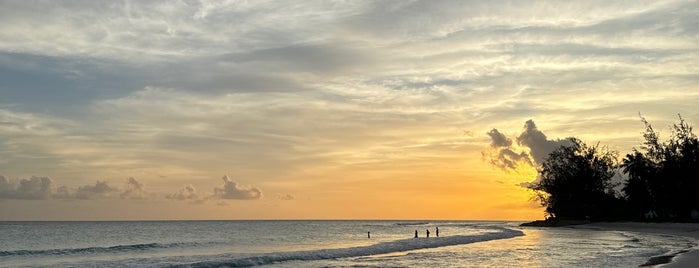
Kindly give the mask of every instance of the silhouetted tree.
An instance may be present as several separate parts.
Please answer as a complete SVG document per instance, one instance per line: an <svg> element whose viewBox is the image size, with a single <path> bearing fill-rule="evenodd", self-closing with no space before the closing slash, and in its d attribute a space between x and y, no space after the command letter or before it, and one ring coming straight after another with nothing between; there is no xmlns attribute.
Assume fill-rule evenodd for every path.
<svg viewBox="0 0 699 268"><path fill-rule="evenodd" d="M628 175L628 179L622 190L625 195L629 209L631 213L631 217L638 218L642 218L645 213L657 210L657 205L651 189L651 184L657 176L658 169L655 163L644 157L644 155L634 149L633 154L628 154L621 165L622 171Z"/></svg>
<svg viewBox="0 0 699 268"><path fill-rule="evenodd" d="M618 203L618 199L613 190L611 179L615 174L617 152L608 151L606 147L599 147L599 143L593 147L588 146L579 139L571 138L572 145L564 145L553 151L542 164L539 171L539 181L534 183L531 188L535 191L542 205L546 207L546 211L550 216L561 219L598 219L610 217Z"/></svg>
<svg viewBox="0 0 699 268"><path fill-rule="evenodd" d="M660 142L657 134L646 120L642 118L646 128L643 135L645 140L641 150L633 149L633 153L627 155L621 166L624 171L629 177L623 189L627 199L628 205L638 215L653 210L662 218L684 220L690 218L691 211L699 208L699 156L699 141L689 125L679 115L679 123L673 125L673 134L665 144Z"/></svg>

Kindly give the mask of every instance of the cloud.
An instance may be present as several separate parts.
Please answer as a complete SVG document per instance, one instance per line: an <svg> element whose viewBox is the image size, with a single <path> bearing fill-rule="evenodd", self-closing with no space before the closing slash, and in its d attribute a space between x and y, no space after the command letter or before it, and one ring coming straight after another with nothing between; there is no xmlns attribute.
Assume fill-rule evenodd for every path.
<svg viewBox="0 0 699 268"><path fill-rule="evenodd" d="M111 193L119 191L119 189L109 186L106 181L98 181L93 185L88 185L79 187L72 196L73 197L79 199L92 199L100 197L106 197ZM66 190L67 191L62 194L67 194L70 193ZM64 186L59 189L66 189ZM69 197L72 195L66 195Z"/></svg>
<svg viewBox="0 0 699 268"><path fill-rule="evenodd" d="M570 139L549 140L544 133L537 128L533 120L531 119L525 122L523 131L516 139L518 146L514 146L513 140L502 133L498 129L493 129L487 133L491 140L490 145L482 154L492 165L506 171L514 170L520 165L524 164L533 167L538 167L552 151L564 145L571 145Z"/></svg>
<svg viewBox="0 0 699 268"><path fill-rule="evenodd" d="M550 153L561 146L566 145L572 145L570 138L559 140L548 140L545 134L537 128L533 120L526 121L524 128L526 129L517 138L517 143L522 146L528 148L535 164L541 164Z"/></svg>
<svg viewBox="0 0 699 268"><path fill-rule="evenodd" d="M145 196L141 182L95 182L93 178L128 178L122 174L163 174L169 177L203 178L213 170L227 170L269 178L268 185L290 181L297 170L330 181L339 171L356 178L367 177L346 172L364 172L372 168L353 169L355 163L385 163L384 168L433 166L455 157L478 160L481 144L469 130L455 138L454 129L490 130L498 122L522 122L522 116L566 123L566 131L617 141L620 149L637 141L638 126L634 116L639 106L655 117L681 113L696 122L699 117L695 103L699 103L697 66L699 5L692 1L634 2L582 1L535 2L489 1L250 1L243 3L232 1L129 1L105 3L84 0L67 2L0 1L0 153L0 169L7 174L46 174L80 183L43 191L19 192L20 182L5 183L0 198L96 199ZM506 136L496 128L488 133L491 143L483 158L506 171L540 162L553 143L532 123L522 135ZM226 196L258 196L253 189L238 189L241 185L217 182L196 192L176 183L159 195L168 199L208 200L215 185L219 187L217 201Z"/></svg>
<svg viewBox="0 0 699 268"><path fill-rule="evenodd" d="M125 190L119 195L123 199L144 199L151 196L151 194L146 191L144 185L133 177L129 177L127 181L127 186Z"/></svg>
<svg viewBox="0 0 699 268"><path fill-rule="evenodd" d="M64 186L56 186L50 177L40 177L34 176L28 179L12 180L0 175L0 200L20 199L25 200L84 200L118 198L123 199L150 199L156 197L155 193L147 191L145 185L133 177L128 177L125 188L114 187L105 181L97 181L93 184L81 186L75 188ZM211 199L224 200L246 200L261 199L263 195L261 189L254 187L242 187L236 182L231 180L228 176L223 176L223 186L214 188L214 192L205 195L199 194L193 185L187 185L173 193L165 195L165 199L185 201L186 200L196 203L203 203ZM281 200L290 200L295 199L291 194L276 196Z"/></svg>
<svg viewBox="0 0 699 268"><path fill-rule="evenodd" d="M289 194L277 194L276 197L277 199L282 200L288 201L289 200L293 200L296 198L293 195Z"/></svg>
<svg viewBox="0 0 699 268"><path fill-rule="evenodd" d="M197 200L199 197L196 191L195 187L190 184L185 186L174 193L166 195L167 200L168 199L181 200Z"/></svg>
<svg viewBox="0 0 699 268"><path fill-rule="evenodd" d="M649 107L651 101L656 110L665 110L669 101L691 120L697 98L694 80L697 22L695 3L625 3L561 2L524 3L442 1L378 2L253 2L242 5L231 2L121 2L108 6L87 1L36 4L17 1L0 3L0 73L3 114L28 116L7 119L0 132L0 150L14 152L0 161L0 170L23 174L54 172L51 176L113 177L128 169L140 174L165 171L203 174L208 170L255 169L281 173L300 164L299 158L326 158L329 165L355 155L356 151L371 151L374 144L420 144L428 136L437 143L449 138L432 128L449 124L479 128L486 122L529 116L618 116L629 107ZM521 150L501 148L492 156L502 168L511 168L519 161L527 161ZM43 118L52 128L46 131L34 125L31 134L15 121L31 123ZM627 126L619 131L637 133ZM62 117L74 125L59 123ZM314 122L313 128L302 122Z"/></svg>
<svg viewBox="0 0 699 268"><path fill-rule="evenodd" d="M359 51L355 51L345 46L338 46L335 44L329 44L325 45L295 45L251 51L243 54L235 54L229 55L222 59L237 63L255 63L272 70L276 68L282 71L307 72L324 74L335 72L352 70L354 66L368 64L371 59Z"/></svg>
<svg viewBox="0 0 699 268"><path fill-rule="evenodd" d="M249 188L241 187L235 182L230 179L227 175L221 177L224 182L223 186L219 189L218 187L214 188L214 193L213 197L222 199L226 199L249 200L258 199L262 198L262 193L260 189L253 187Z"/></svg>
<svg viewBox="0 0 699 268"><path fill-rule="evenodd" d="M513 141L500 132L496 129L493 129L486 134L491 138L490 147L482 153L484 158L488 159L491 164L503 170L507 171L516 169L519 164L532 165L529 154L523 151L517 153L512 146Z"/></svg>
<svg viewBox="0 0 699 268"><path fill-rule="evenodd" d="M53 183L51 179L47 177L39 177L33 176L28 179L22 179L16 183L11 181L3 176L0 175L0 199L22 199L33 200L48 199L52 197L53 193Z"/></svg>
<svg viewBox="0 0 699 268"><path fill-rule="evenodd" d="M496 129L493 129L487 133L490 137L492 142L491 143L491 147L496 147L494 148L503 147L508 147L512 145L512 140L508 138L503 134L501 133Z"/></svg>
<svg viewBox="0 0 699 268"><path fill-rule="evenodd" d="M84 200L89 199L112 198L118 193L120 198L127 199L142 199L153 196L144 189L144 185L133 178L129 178L127 182L127 187L123 190L119 188L111 186L105 181L96 181L94 185L86 185L75 188L64 186L56 186L50 177L41 177L33 176L28 179L22 179L15 181L6 178L0 174L0 199L15 199L38 200L58 199L65 200Z"/></svg>

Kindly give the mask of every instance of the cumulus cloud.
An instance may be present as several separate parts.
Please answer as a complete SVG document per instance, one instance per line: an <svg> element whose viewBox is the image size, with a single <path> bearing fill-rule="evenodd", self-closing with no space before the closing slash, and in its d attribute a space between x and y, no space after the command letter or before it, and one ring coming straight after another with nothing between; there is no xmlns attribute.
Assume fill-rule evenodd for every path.
<svg viewBox="0 0 699 268"><path fill-rule="evenodd" d="M537 128L533 120L529 119L525 123L523 132L516 138L517 147L513 144L513 140L502 133L498 129L493 129L487 133L491 140L489 147L482 154L492 165L507 171L516 169L520 165L526 165L534 167L538 167L553 150L563 145L571 145L570 138L554 140L549 140L544 133Z"/></svg>
<svg viewBox="0 0 699 268"><path fill-rule="evenodd" d="M17 182L11 181L3 176L0 175L0 199L48 199L52 197L54 188L52 180L47 177L39 177L33 176L28 179L21 179Z"/></svg>
<svg viewBox="0 0 699 268"><path fill-rule="evenodd" d="M132 177L129 177L127 181L127 186L125 190L120 194L120 197L124 199L144 199L150 196L150 193L147 192L143 184Z"/></svg>
<svg viewBox="0 0 699 268"><path fill-rule="evenodd" d="M147 199L154 198L156 194L148 191L143 183L132 177L127 178L125 187L113 187L106 181L97 181L93 184L76 187L56 186L51 178L34 176L28 179L12 180L0 175L0 200L20 199L25 200L84 200L114 198L129 199ZM190 201L194 203L203 203L209 200L253 200L262 198L262 191L258 188L241 186L227 176L223 176L223 186L214 188L212 193L200 194L192 184L186 185L175 192L163 196L165 199L185 201ZM282 200L290 200L295 199L291 194L277 195L276 198Z"/></svg>
<svg viewBox="0 0 699 268"><path fill-rule="evenodd" d="M196 189L193 185L186 185L175 192L167 195L164 197L167 199L183 201L190 201L193 203L204 203L211 200L217 201L216 205L228 205L224 200L253 200L262 198L262 192L259 188L242 186L233 180L228 176L226 175L222 177L223 183L222 187L214 187L213 193L198 193ZM288 195L276 195L275 197L282 200L292 200L294 196Z"/></svg>
<svg viewBox="0 0 699 268"><path fill-rule="evenodd" d="M196 191L196 188L190 184L185 186L174 193L166 195L167 200L168 199L181 200L197 200L199 197Z"/></svg>
<svg viewBox="0 0 699 268"><path fill-rule="evenodd" d="M117 192L119 189L109 186L106 181L96 181L95 185L88 185L82 186L77 189L74 194L70 195L66 188L67 187L61 187L61 192L65 190L63 194L67 194L68 198L71 196L78 199L91 199L101 197L105 197L112 193Z"/></svg>
<svg viewBox="0 0 699 268"><path fill-rule="evenodd" d="M564 145L572 145L570 138L554 140L549 140L544 133L537 128L533 120L531 119L525 122L524 130L517 138L517 143L522 146L529 148L530 154L535 164L541 164L552 151Z"/></svg>
<svg viewBox="0 0 699 268"><path fill-rule="evenodd" d="M28 179L11 180L1 175L0 176L0 200L5 199L46 200L50 199L71 200L79 200L121 197L123 199L146 199L154 195L146 191L143 184L133 178L128 178L126 188L113 187L107 181L97 181L92 185L84 185L76 188L65 186L56 186L50 177L41 177L33 176Z"/></svg>
<svg viewBox="0 0 699 268"><path fill-rule="evenodd" d="M512 140L500 132L496 129L493 129L486 134L491 138L491 143L489 148L483 152L483 156L493 165L506 171L516 169L518 165L523 164L532 165L529 154L524 151L517 152L512 146Z"/></svg>
<svg viewBox="0 0 699 268"><path fill-rule="evenodd" d="M226 175L221 178L225 182L221 188L217 187L214 188L214 193L213 197L223 199L228 199L249 200L258 199L262 198L262 194L261 190L255 187L245 187L239 186L237 182L231 180L228 175Z"/></svg>

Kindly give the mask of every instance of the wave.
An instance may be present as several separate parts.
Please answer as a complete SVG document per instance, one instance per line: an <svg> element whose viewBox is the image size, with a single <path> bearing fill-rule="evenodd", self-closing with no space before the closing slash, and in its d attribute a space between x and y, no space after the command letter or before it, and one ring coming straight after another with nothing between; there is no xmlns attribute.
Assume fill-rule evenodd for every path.
<svg viewBox="0 0 699 268"><path fill-rule="evenodd" d="M79 248L57 249L33 250L0 251L0 256L36 255L71 255L76 254L99 253L104 253L123 252L144 250L149 249L168 248L182 245L186 243L173 243L169 244L153 243L121 245L106 247L91 247Z"/></svg>
<svg viewBox="0 0 699 268"><path fill-rule="evenodd" d="M400 223L395 223L395 225L401 226L405 226L422 225L426 225L430 223L428 222L398 222Z"/></svg>
<svg viewBox="0 0 699 268"><path fill-rule="evenodd" d="M498 231L477 235L464 235L443 237L427 238L419 238L405 239L387 242L378 243L373 245L343 248L311 250L307 251L285 252L280 252L257 256L248 257L236 259L216 260L174 265L170 267L185 268L234 267L243 267L269 264L290 261L306 261L377 255L408 251L421 249L442 247L480 242L492 240L511 238L524 235L522 231L509 229L500 227Z"/></svg>

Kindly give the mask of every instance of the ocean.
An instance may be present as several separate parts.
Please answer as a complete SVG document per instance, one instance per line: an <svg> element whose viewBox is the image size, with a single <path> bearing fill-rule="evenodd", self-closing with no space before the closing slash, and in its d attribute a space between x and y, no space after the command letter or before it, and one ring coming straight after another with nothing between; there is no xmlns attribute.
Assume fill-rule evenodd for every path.
<svg viewBox="0 0 699 268"><path fill-rule="evenodd" d="M653 257L678 252L696 245L694 240L683 237L619 231L606 231L578 228L547 228L519 227L520 222L486 221L380 221L346 220L340 221L310 220L252 221L142 221L50 222L0 222L0 267L241 267L252 266L275 267L639 267ZM429 238L425 237L427 229L431 233ZM419 237L414 239L416 230ZM439 237L435 236L439 227Z"/></svg>

